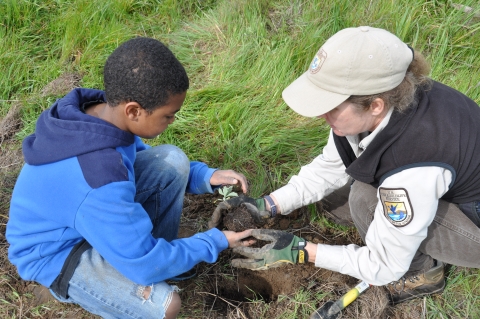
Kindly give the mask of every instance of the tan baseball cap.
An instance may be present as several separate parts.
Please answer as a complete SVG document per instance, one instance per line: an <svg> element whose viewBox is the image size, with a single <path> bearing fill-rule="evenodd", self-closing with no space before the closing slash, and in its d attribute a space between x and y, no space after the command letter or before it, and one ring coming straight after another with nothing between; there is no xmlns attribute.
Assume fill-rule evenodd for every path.
<svg viewBox="0 0 480 319"><path fill-rule="evenodd" d="M308 70L293 82L283 91L282 96L288 106L301 115L308 117L315 117L327 113L353 95L366 95L382 93L392 89L399 85L405 77L406 71L413 59L413 51L395 35L385 30L366 26L355 28L347 28L340 31L327 40L315 55Z"/></svg>

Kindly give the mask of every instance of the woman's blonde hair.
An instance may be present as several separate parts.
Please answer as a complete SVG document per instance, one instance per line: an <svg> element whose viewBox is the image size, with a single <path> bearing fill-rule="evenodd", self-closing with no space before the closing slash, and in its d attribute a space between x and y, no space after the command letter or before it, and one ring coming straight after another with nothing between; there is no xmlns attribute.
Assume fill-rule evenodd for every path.
<svg viewBox="0 0 480 319"><path fill-rule="evenodd" d="M414 58L408 68L405 76L402 82L395 88L385 92L371 95L352 95L346 100L357 105L359 110L367 110L375 99L378 98L382 99L388 109L394 107L397 111L402 112L406 110L415 100L415 92L418 87L422 85L430 85L431 81L428 77L430 70L430 66L422 54L415 50L414 53Z"/></svg>

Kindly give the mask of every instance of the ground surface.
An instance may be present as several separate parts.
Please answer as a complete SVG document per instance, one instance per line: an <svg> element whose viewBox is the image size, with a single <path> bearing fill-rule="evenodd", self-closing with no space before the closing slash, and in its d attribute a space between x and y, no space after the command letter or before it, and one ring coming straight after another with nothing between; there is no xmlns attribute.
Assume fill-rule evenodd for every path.
<svg viewBox="0 0 480 319"><path fill-rule="evenodd" d="M284 318L284 312L295 313L295 307L304 307L303 312L310 313L327 301L336 299L355 286L358 281L351 277L316 267L312 264L304 265L289 265L264 271L254 271L230 267L230 259L242 257L235 256L230 249L221 253L217 262L213 264L202 263L198 265L196 278L177 283L170 282L179 286L183 305L181 312L181 318ZM7 258L7 250L8 246L4 237L8 211L2 209L0 235L0 300L8 310L11 318L98 318L73 305L67 305L51 300L35 297L35 283L21 280ZM361 240L354 229L344 232L325 227L314 226L309 219L309 214L305 208L293 212L287 216L279 216L263 227L267 228L282 229L315 243L344 244L355 242L361 245ZM386 297L381 288L372 288L344 310L342 318L421 318L423 302L417 301L391 309L386 306ZM190 236L197 232L206 230L208 221L217 203L218 195L187 195L185 200L180 232L180 237ZM9 201L11 189L14 185L16 175L5 171L1 174L2 192L2 208ZM318 296L316 305L302 304L299 295L303 290ZM11 163L18 162L22 154L13 150L9 153ZM309 318L299 313L292 318ZM18 169L20 164L11 165Z"/></svg>
<svg viewBox="0 0 480 319"><path fill-rule="evenodd" d="M197 268L199 276L196 280L190 280L176 284L182 289L180 293L186 307L181 312L186 314L202 313L199 317L210 318L281 318L284 311L291 311L291 301L299 291L304 290L318 295L318 304L314 307L319 307L326 301L338 298L358 283L357 279L327 270L316 268L313 264L303 265L289 265L263 271L255 271L230 267L230 259L243 257L226 250L219 257L219 261L213 265L201 263ZM361 240L354 229L346 232L341 232L326 228L320 228L311 223L307 209L303 208L285 216L278 216L261 228L281 229L302 237L314 243L345 244L355 242L361 245ZM216 206L218 195L188 195L185 200L180 236L189 236L206 226L207 222ZM344 311L343 318L376 318L389 317L386 296L380 288L372 288L363 295L361 300ZM421 318L413 311L408 318ZM244 222L241 218L235 218ZM220 224L220 228L226 227ZM317 209L321 210L320 204Z"/></svg>
<svg viewBox="0 0 480 319"><path fill-rule="evenodd" d="M318 304L306 306L312 311L327 301L337 298L356 285L357 279L326 270L317 268L313 264L303 265L289 265L264 271L254 271L230 267L230 259L242 257L236 256L228 249L220 254L218 262L214 264L201 263L197 267L198 277L177 284L184 304L180 315L186 318L283 318L282 314L287 311L291 312L297 302L292 302L300 291L308 291L318 295ZM12 318L98 318L73 305L65 305L41 296L35 297L35 283L21 280L7 258L7 244L4 236L8 213L7 209L2 209L0 234L0 300L11 309ZM307 209L302 209L285 216L279 216L263 227L279 229L293 233L315 243L341 244L355 242L360 243L360 239L354 230L343 232L312 226ZM207 223L217 203L218 195L188 195L185 200L180 233L181 238L207 229ZM381 289L375 288L368 291L344 311L343 318L389 318L385 297ZM6 206L17 175L4 168L1 174L2 192L2 208ZM21 153L12 146L11 150L2 154L3 167L18 169L21 164ZM414 311L394 318L420 318L419 306L411 305Z"/></svg>

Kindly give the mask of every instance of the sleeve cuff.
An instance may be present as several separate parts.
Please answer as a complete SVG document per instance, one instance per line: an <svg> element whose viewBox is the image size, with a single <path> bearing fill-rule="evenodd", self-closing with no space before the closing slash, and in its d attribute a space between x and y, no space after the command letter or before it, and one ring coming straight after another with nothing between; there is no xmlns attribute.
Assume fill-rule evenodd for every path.
<svg viewBox="0 0 480 319"><path fill-rule="evenodd" d="M217 228L213 228L209 230L203 233L210 237L217 243L218 248L222 251L228 248L228 241L224 233L218 229Z"/></svg>
<svg viewBox="0 0 480 319"><path fill-rule="evenodd" d="M288 184L276 190L270 194L274 196L280 208L282 215L287 215L295 209L302 206L301 199L296 196L298 193L295 187L291 184Z"/></svg>
<svg viewBox="0 0 480 319"><path fill-rule="evenodd" d="M212 185L211 187L210 183L210 179L213 174L217 169L212 168L208 167L205 163L191 161L190 164L190 171L189 178L186 191L187 193L198 194L213 193Z"/></svg>
<svg viewBox="0 0 480 319"><path fill-rule="evenodd" d="M212 187L211 183L210 185L210 180L213 174L217 169L212 168L208 168L205 173L204 178L204 193L212 193L215 191L213 190L219 187L219 186Z"/></svg>

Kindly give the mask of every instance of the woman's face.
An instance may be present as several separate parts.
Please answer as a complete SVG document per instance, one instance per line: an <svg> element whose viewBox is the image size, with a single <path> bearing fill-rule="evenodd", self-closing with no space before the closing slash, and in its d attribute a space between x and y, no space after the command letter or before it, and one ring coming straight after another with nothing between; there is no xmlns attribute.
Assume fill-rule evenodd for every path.
<svg viewBox="0 0 480 319"><path fill-rule="evenodd" d="M359 134L368 131L370 132L374 130L384 118L388 111L384 105L383 101L380 99L375 99L367 111L361 110L352 103L348 101L343 102L335 108L328 112L317 117L324 118L327 123L332 129L335 134L339 136L350 136Z"/></svg>

